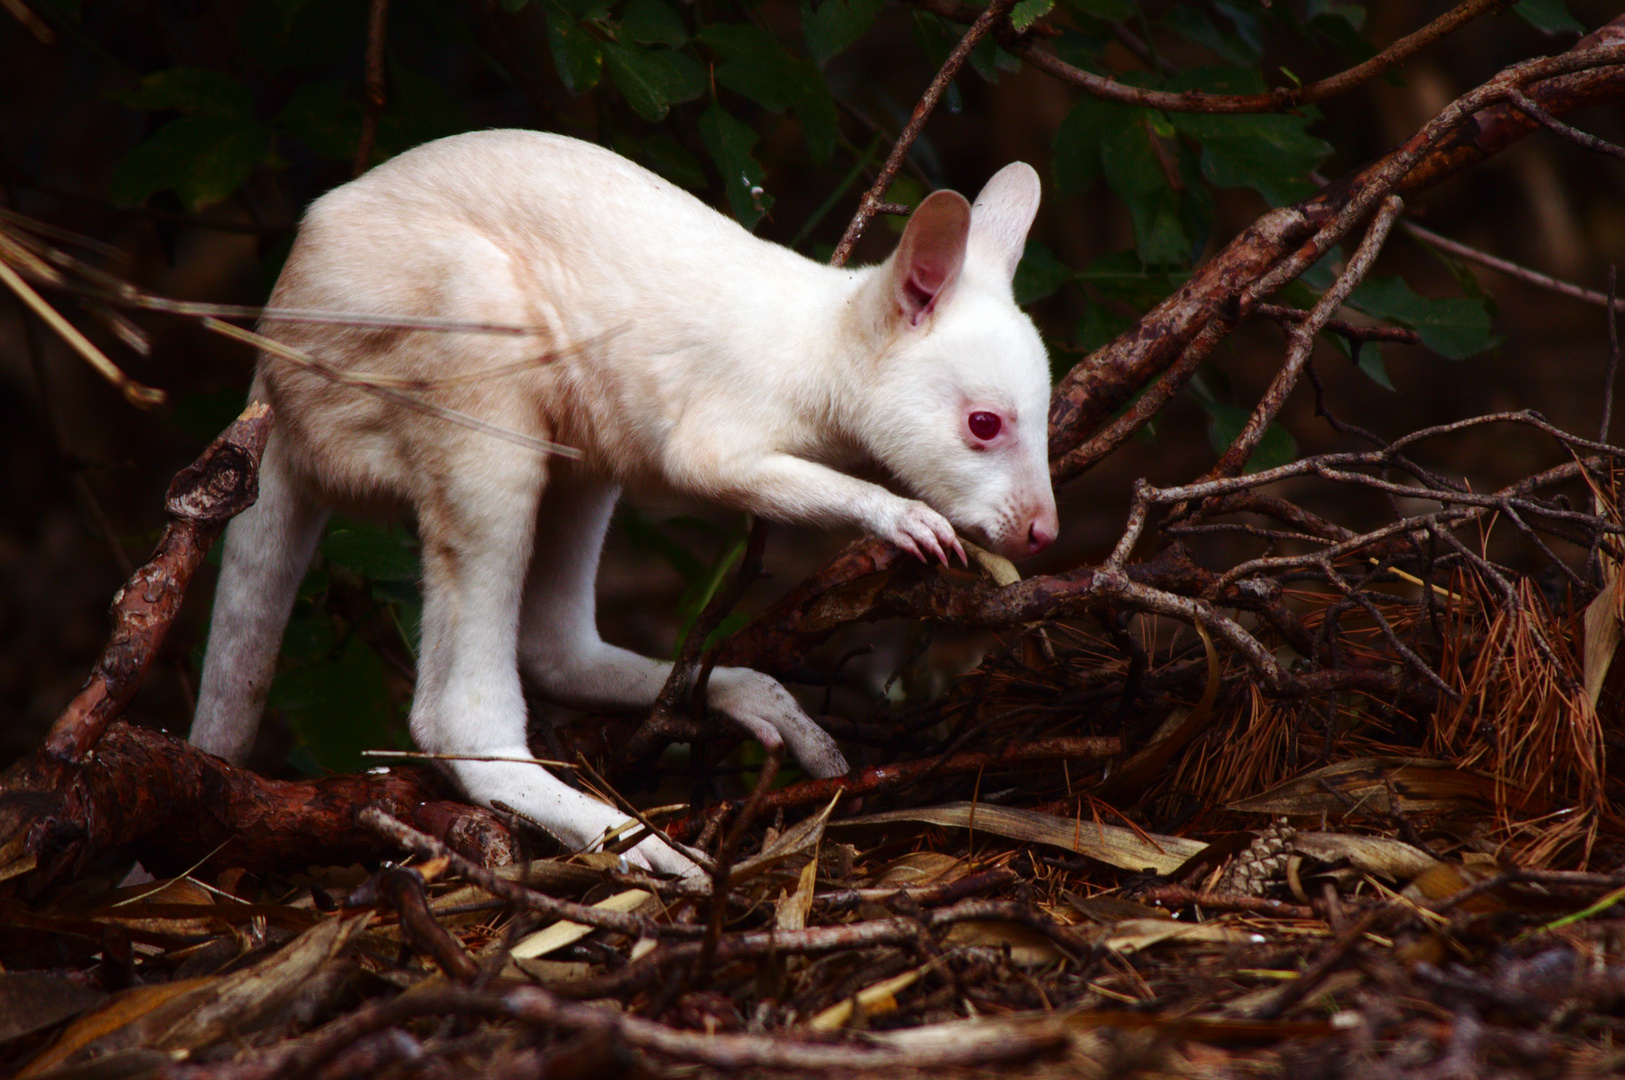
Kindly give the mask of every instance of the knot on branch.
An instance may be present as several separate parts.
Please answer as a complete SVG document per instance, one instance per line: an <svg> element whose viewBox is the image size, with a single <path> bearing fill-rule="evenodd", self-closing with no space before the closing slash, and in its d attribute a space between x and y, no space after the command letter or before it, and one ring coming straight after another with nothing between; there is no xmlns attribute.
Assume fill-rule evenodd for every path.
<svg viewBox="0 0 1625 1080"><path fill-rule="evenodd" d="M204 526L219 526L254 503L258 493L258 462L270 433L272 413L267 404L253 404L193 462L177 473L166 494L165 511L174 519Z"/></svg>

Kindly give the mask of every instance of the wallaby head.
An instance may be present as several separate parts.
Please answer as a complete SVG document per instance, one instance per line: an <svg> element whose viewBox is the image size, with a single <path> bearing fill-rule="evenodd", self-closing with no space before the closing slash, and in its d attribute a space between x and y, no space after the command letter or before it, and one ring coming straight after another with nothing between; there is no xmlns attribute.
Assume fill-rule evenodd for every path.
<svg viewBox="0 0 1625 1080"><path fill-rule="evenodd" d="M1058 522L1047 462L1047 421L1050 385L1048 357L1035 327L1014 302L1011 282L1040 198L1039 180L1031 166L1017 162L995 174L972 205L956 193L941 190L928 197L912 215L898 247L869 283L871 311L881 345L875 355L859 433L869 452L902 484L977 543L1012 559L1040 552L1057 537Z"/></svg>

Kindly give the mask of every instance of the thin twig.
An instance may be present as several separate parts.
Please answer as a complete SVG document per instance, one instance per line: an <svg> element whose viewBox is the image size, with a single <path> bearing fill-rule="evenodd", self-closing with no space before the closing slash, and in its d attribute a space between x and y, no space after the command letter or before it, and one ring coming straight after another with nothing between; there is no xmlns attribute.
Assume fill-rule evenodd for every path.
<svg viewBox="0 0 1625 1080"><path fill-rule="evenodd" d="M1625 307L1625 300L1564 281L1479 250L1441 235L1413 222L1407 221L1403 226L1410 235L1430 245L1457 257L1496 270L1529 284L1618 312Z"/></svg>
<svg viewBox="0 0 1625 1080"><path fill-rule="evenodd" d="M357 821L404 849L424 858L445 858L452 870L469 882L518 907L554 920L565 920L625 934L634 938L668 935L696 936L692 928L658 924L648 917L579 904L554 898L502 877L462 856L434 837L411 828L375 806L368 806L358 812Z"/></svg>
<svg viewBox="0 0 1625 1080"><path fill-rule="evenodd" d="M1297 383L1321 329L1342 306L1353 289L1363 280L1381 249L1404 204L1396 195L1384 199L1359 247L1333 285L1324 292L1307 315L1290 329L1287 355L1275 379L1235 439L1209 473L1208 478L1237 475L1244 468Z"/></svg>
<svg viewBox="0 0 1625 1080"><path fill-rule="evenodd" d="M1105 101L1163 111L1225 114L1284 112L1343 93L1382 76L1413 55L1482 15L1510 6L1512 0L1467 0L1418 30L1397 41L1361 64L1323 79L1296 87L1280 87L1260 94L1232 95L1145 89L1079 69L1039 45L1034 36L1005 29L998 34L1001 44L1033 67ZM915 6L950 19L966 21L975 8L959 4L956 0L909 0Z"/></svg>
<svg viewBox="0 0 1625 1080"><path fill-rule="evenodd" d="M929 117L975 46L1014 5L1015 0L992 0L951 52L921 98L873 184L863 197L857 211L837 245L830 263L838 268L845 265L869 221L887 205L881 201Z"/></svg>
<svg viewBox="0 0 1625 1080"><path fill-rule="evenodd" d="M1520 90L1514 88L1509 95L1509 100L1519 109L1556 134L1586 149L1625 161L1625 148L1573 127L1558 119L1536 103Z"/></svg>
<svg viewBox="0 0 1625 1080"><path fill-rule="evenodd" d="M1599 442L1608 443L1615 383L1621 355L1621 348L1618 321L1620 307L1617 297L1617 266L1611 264L1608 271L1607 320L1608 358L1603 388L1603 410L1600 425Z"/></svg>
<svg viewBox="0 0 1625 1080"><path fill-rule="evenodd" d="M379 120L386 103L385 62L386 25L388 0L371 0L369 10L362 126L358 139L353 165L353 176L360 176L369 167Z"/></svg>

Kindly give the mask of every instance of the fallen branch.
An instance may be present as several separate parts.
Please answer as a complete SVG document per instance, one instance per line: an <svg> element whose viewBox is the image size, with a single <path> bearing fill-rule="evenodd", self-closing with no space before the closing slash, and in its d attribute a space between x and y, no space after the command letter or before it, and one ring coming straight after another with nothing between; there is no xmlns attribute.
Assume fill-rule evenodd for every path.
<svg viewBox="0 0 1625 1080"><path fill-rule="evenodd" d="M91 862L108 854L125 853L157 873L180 872L207 858L201 869L250 868L255 870L300 869L312 864L377 863L396 850L357 820L358 809L375 805L437 836L472 859L495 864L512 863L516 847L506 827L488 811L456 802L434 774L411 768L306 781L277 781L237 768L164 732L121 723L109 729L83 762L65 761L39 751L15 763L0 779L0 876L31 895L76 877Z"/></svg>
<svg viewBox="0 0 1625 1080"><path fill-rule="evenodd" d="M115 629L86 684L59 717L44 740L45 753L65 761L80 761L123 710L140 685L181 605L189 581L228 520L254 503L258 492L258 463L271 429L270 407L255 403L172 482L166 497L166 511L171 519L152 558L115 595L113 606Z"/></svg>

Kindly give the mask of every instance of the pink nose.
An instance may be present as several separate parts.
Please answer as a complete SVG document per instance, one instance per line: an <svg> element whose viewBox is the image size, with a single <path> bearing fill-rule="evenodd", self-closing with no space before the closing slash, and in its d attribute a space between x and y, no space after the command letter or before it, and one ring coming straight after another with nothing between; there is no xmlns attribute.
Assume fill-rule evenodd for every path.
<svg viewBox="0 0 1625 1080"><path fill-rule="evenodd" d="M1056 538L1057 532L1054 523L1047 523L1035 521L1029 527L1027 546L1027 554L1034 555L1044 550L1052 544Z"/></svg>

